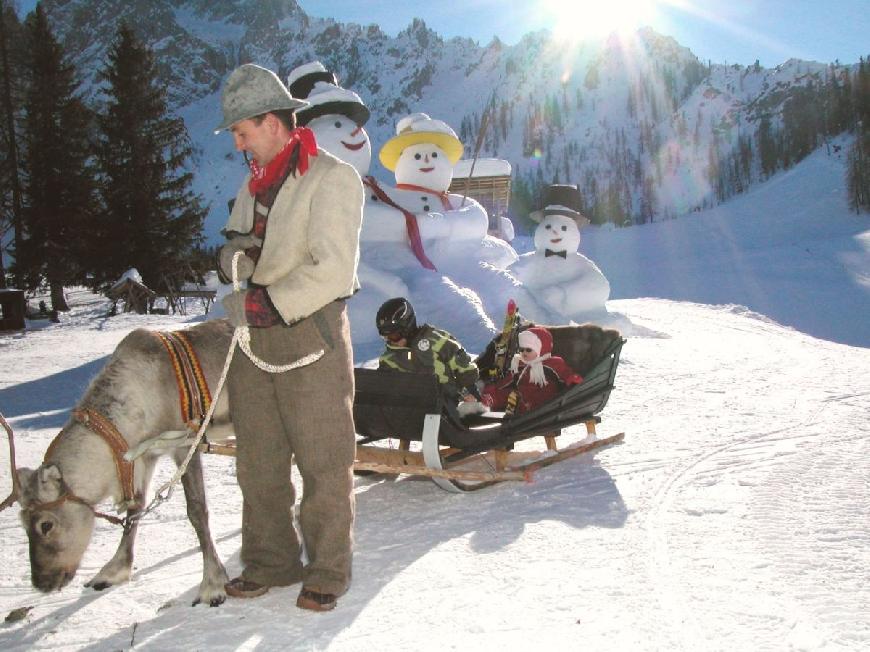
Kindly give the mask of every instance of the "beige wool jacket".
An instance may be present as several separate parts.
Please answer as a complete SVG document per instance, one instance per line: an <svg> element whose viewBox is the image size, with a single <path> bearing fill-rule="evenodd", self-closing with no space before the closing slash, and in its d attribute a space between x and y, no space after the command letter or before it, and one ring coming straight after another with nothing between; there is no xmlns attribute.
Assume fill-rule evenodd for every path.
<svg viewBox="0 0 870 652"><path fill-rule="evenodd" d="M265 287L273 304L287 324L291 324L310 315L334 300L350 296L360 287L356 274L359 259L359 236L362 219L363 191L360 177L353 167L318 148L318 156L309 158L309 168L305 174L297 177L290 175L283 184L268 215L267 227L261 254L251 281ZM226 229L245 234L252 231L254 220L255 201L248 191L248 175L237 195Z"/></svg>

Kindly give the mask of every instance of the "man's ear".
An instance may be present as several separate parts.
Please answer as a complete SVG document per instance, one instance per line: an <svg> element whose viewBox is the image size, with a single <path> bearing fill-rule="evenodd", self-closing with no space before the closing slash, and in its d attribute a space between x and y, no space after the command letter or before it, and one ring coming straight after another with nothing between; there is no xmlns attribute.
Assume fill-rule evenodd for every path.
<svg viewBox="0 0 870 652"><path fill-rule="evenodd" d="M273 113L269 113L266 115L266 119L270 133L274 135L277 134L282 124L279 118Z"/></svg>

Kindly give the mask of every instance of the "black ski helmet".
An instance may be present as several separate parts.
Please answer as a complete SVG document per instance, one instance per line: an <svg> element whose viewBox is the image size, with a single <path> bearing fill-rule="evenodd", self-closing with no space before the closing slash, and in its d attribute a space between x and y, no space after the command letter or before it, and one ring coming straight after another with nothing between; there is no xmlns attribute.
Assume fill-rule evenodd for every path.
<svg viewBox="0 0 870 652"><path fill-rule="evenodd" d="M409 301L402 297L387 300L379 309L376 318L378 333L383 337L393 334L398 334L406 338L411 336L417 331L417 324L414 310Z"/></svg>

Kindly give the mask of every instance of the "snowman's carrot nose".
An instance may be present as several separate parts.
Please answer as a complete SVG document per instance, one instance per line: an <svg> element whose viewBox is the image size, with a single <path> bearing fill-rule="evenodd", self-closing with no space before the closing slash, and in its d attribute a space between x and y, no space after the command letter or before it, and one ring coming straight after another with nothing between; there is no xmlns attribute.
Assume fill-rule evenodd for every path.
<svg viewBox="0 0 870 652"><path fill-rule="evenodd" d="M362 128L363 127L359 126L351 133L351 136L355 136L359 134L361 132Z"/></svg>

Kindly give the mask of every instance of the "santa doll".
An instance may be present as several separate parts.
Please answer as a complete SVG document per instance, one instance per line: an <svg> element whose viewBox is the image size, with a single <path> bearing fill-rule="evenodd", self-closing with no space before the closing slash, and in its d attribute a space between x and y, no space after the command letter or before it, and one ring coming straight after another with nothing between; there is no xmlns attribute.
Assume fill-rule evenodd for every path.
<svg viewBox="0 0 870 652"><path fill-rule="evenodd" d="M520 332L518 336L519 352L512 357L511 371L505 378L485 386L482 395L481 402L492 410L504 410L506 414L520 414L528 412L547 402L568 387L584 382L582 377L574 372L561 357L552 355L552 334L544 327L532 327Z"/></svg>

